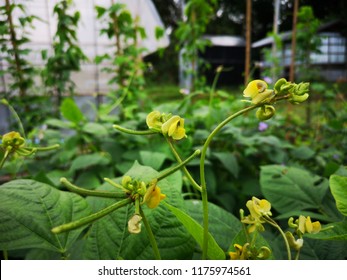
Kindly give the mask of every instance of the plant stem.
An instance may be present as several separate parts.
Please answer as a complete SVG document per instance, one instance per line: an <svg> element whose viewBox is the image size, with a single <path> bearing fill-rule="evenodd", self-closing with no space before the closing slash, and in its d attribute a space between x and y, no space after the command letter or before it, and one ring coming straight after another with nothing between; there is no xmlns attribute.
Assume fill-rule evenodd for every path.
<svg viewBox="0 0 347 280"><path fill-rule="evenodd" d="M157 179L159 181L172 174L184 166L198 155L200 154L200 150L196 150L193 154L183 161L181 162L177 165L170 169L165 171L160 174L159 175Z"/></svg>
<svg viewBox="0 0 347 280"><path fill-rule="evenodd" d="M60 181L66 188L72 192L85 196L92 196L110 198L125 198L127 194L123 193L118 193L114 192L102 191L89 190L81 188L75 185L70 182L65 178L61 178Z"/></svg>
<svg viewBox="0 0 347 280"><path fill-rule="evenodd" d="M50 146L44 147L35 147L36 151L48 151L56 149L57 149L61 146L59 144L55 144Z"/></svg>
<svg viewBox="0 0 347 280"><path fill-rule="evenodd" d="M140 208L140 212L142 219L143 222L146 229L147 234L155 256L156 260L161 260L160 252L159 251L158 246L149 223L142 209L143 208Z"/></svg>
<svg viewBox="0 0 347 280"><path fill-rule="evenodd" d="M200 192L201 192L201 187L194 179L191 175L190 173L184 165L182 168L184 173L188 179L191 183L194 188ZM170 140L171 139L166 138L167 141L176 159L179 163L181 163L183 162L179 155L174 146Z"/></svg>
<svg viewBox="0 0 347 280"><path fill-rule="evenodd" d="M281 228L274 220L267 216L263 216L263 217L267 222L278 230L282 236L284 240L287 252L288 258L288 260L291 260L291 251L289 243L285 235L285 234Z"/></svg>
<svg viewBox="0 0 347 280"><path fill-rule="evenodd" d="M0 168L1 170L9 154L9 150L8 152L7 148L2 159L1 160L0 164Z"/></svg>
<svg viewBox="0 0 347 280"><path fill-rule="evenodd" d="M51 230L52 232L56 234L61 233L67 231L73 230L78 228L96 221L97 220L124 206L131 203L132 199L131 198L127 198L127 199L122 200L111 205L95 213L75 221L55 227Z"/></svg>
<svg viewBox="0 0 347 280"><path fill-rule="evenodd" d="M120 131L128 134L139 135L149 135L156 134L157 132L150 130L139 131L126 128L122 127L118 125L113 125L113 129L114 128Z"/></svg>
<svg viewBox="0 0 347 280"><path fill-rule="evenodd" d="M204 230L203 237L202 259L207 259L208 235L208 202L206 182L205 175L205 160L208 147L214 136L227 124L232 120L237 117L247 112L252 110L260 105L253 105L243 109L232 115L227 118L216 127L211 133L206 140L202 149L200 161L200 172L201 190L203 210L203 226Z"/></svg>

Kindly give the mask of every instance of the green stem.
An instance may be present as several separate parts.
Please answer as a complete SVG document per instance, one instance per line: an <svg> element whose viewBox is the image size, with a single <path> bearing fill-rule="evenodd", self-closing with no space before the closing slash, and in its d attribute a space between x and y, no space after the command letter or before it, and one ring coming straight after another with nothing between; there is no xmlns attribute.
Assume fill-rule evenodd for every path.
<svg viewBox="0 0 347 280"><path fill-rule="evenodd" d="M114 128L120 131L128 134L139 135L149 135L156 134L157 132L150 130L139 131L126 128L122 127L118 125L113 125L113 129Z"/></svg>
<svg viewBox="0 0 347 280"><path fill-rule="evenodd" d="M3 254L4 260L8 260L9 259L8 252L7 250L3 250Z"/></svg>
<svg viewBox="0 0 347 280"><path fill-rule="evenodd" d="M185 175L191 183L194 188L200 192L201 192L201 187L194 179L191 175L186 166L183 166L182 168ZM170 140L171 139L166 138L167 141L170 147L170 148L174 155L176 159L179 163L181 163L183 162L179 155L174 146Z"/></svg>
<svg viewBox="0 0 347 280"><path fill-rule="evenodd" d="M16 120L18 124L20 133L23 138L26 138L26 136L24 128L20 118L16 111L9 103L6 99L2 99L1 102L2 104L6 105L9 109L11 113L14 117Z"/></svg>
<svg viewBox="0 0 347 280"><path fill-rule="evenodd" d="M232 115L227 118L216 127L211 133L206 140L202 149L200 161L200 172L201 190L203 210L203 226L204 230L203 235L203 248L202 259L207 259L208 237L208 202L206 182L205 175L205 160L208 147L214 136L227 124L232 120L237 117L249 111L250 111L259 106L260 105L253 105L248 107L247 107Z"/></svg>
<svg viewBox="0 0 347 280"><path fill-rule="evenodd" d="M57 149L61 146L58 144L54 144L56 145L53 145L45 147L37 147L33 148L37 150L35 151L48 151L56 149Z"/></svg>
<svg viewBox="0 0 347 280"><path fill-rule="evenodd" d="M172 168L169 169L165 171L160 174L159 175L157 179L159 181L172 174L178 170L183 167L189 162L193 159L200 154L200 150L196 150L193 154L183 161L181 162L177 165Z"/></svg>
<svg viewBox="0 0 347 280"><path fill-rule="evenodd" d="M74 185L65 178L61 178L60 181L66 188L72 192L85 196L92 196L110 198L125 198L127 194L123 193L118 193L114 192L102 191L89 190L81 188L75 185Z"/></svg>
<svg viewBox="0 0 347 280"><path fill-rule="evenodd" d="M75 221L55 227L51 230L52 232L56 234L76 229L85 225L92 223L101 218L120 208L129 204L133 201L130 197L126 199L122 200L111 205L95 213Z"/></svg>
<svg viewBox="0 0 347 280"><path fill-rule="evenodd" d="M159 251L158 246L149 223L142 209L140 207L140 212L142 219L143 222L146 229L147 234L155 256L156 260L161 260L160 252Z"/></svg>
<svg viewBox="0 0 347 280"><path fill-rule="evenodd" d="M283 237L287 252L288 258L288 260L291 260L291 251L289 243L285 235L285 234L281 228L274 220L267 216L263 216L263 217L267 222L278 230L282 236Z"/></svg>
<svg viewBox="0 0 347 280"><path fill-rule="evenodd" d="M0 164L0 168L1 170L9 154L9 150L6 149L3 157L1 160Z"/></svg>

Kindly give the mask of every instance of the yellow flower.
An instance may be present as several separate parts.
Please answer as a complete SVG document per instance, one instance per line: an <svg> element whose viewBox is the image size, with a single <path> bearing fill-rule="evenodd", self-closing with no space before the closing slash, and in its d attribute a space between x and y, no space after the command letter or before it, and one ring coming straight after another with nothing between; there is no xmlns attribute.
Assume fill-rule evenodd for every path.
<svg viewBox="0 0 347 280"><path fill-rule="evenodd" d="M256 219L258 219L265 215L270 216L272 215L271 211L271 206L270 202L264 199L261 200L255 197L252 197L252 200L247 201L246 205L249 210L252 217Z"/></svg>
<svg viewBox="0 0 347 280"><path fill-rule="evenodd" d="M297 221L298 225L298 229L302 234L309 233L318 233L321 229L321 225L319 221L313 222L312 224L311 218L308 216L307 218L301 215L300 215L298 220Z"/></svg>
<svg viewBox="0 0 347 280"><path fill-rule="evenodd" d="M163 123L162 122L162 114L158 111L153 111L147 115L146 122L149 129L158 130L160 131Z"/></svg>
<svg viewBox="0 0 347 280"><path fill-rule="evenodd" d="M18 148L24 145L25 141L25 139L17 132L14 131L7 133L2 136L2 143L3 147L8 148L6 147Z"/></svg>
<svg viewBox="0 0 347 280"><path fill-rule="evenodd" d="M161 193L161 189L154 183L153 182L147 190L143 200L147 205L151 209L156 207L159 205L160 201L166 198L166 195Z"/></svg>
<svg viewBox="0 0 347 280"><path fill-rule="evenodd" d="M136 214L131 217L131 218L128 222L128 230L130 233L137 234L141 232L141 223L142 217L140 215Z"/></svg>
<svg viewBox="0 0 347 280"><path fill-rule="evenodd" d="M275 96L275 92L273 90L267 89L268 87L267 83L265 81L261 80L253 80L248 84L246 88L243 92L243 96L251 98L253 104L257 104L269 101Z"/></svg>
<svg viewBox="0 0 347 280"><path fill-rule="evenodd" d="M244 260L248 259L249 255L248 248L250 244L248 243L246 243L242 246L238 244L235 244L233 245L236 251L234 252L229 252L230 259L233 260Z"/></svg>
<svg viewBox="0 0 347 280"><path fill-rule="evenodd" d="M174 116L173 116L163 124L161 129L163 134L173 138L175 140L179 140L185 137L186 137L184 126L184 119L176 115Z"/></svg>

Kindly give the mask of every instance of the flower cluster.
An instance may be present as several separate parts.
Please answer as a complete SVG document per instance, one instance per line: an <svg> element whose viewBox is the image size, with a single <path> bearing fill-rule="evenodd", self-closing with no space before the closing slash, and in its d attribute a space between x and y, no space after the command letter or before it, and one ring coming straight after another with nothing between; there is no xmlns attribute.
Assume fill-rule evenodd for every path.
<svg viewBox="0 0 347 280"><path fill-rule="evenodd" d="M154 131L159 132L166 136L170 137L175 140L180 140L187 136L186 135L184 125L184 119L177 115L172 116L171 114L165 114L161 113L158 111L151 111L153 112L149 113L146 119L146 122L149 128L150 129Z"/></svg>
<svg viewBox="0 0 347 280"><path fill-rule="evenodd" d="M276 83L274 87L275 91L276 94L287 95L290 102L294 104L298 104L303 102L307 100L309 96L309 83L306 83L302 82L298 84L290 82L283 78L280 78Z"/></svg>
<svg viewBox="0 0 347 280"><path fill-rule="evenodd" d="M125 191L135 202L135 213L128 222L128 232L137 234L141 232L141 222L142 218L140 214L140 210L139 208L140 204L146 204L148 208L152 209L157 207L162 200L166 198L166 195L161 193L161 190L159 186L157 186L157 182L158 181L154 180L147 184L145 182L134 179L127 175L125 175L122 180L121 184Z"/></svg>
<svg viewBox="0 0 347 280"><path fill-rule="evenodd" d="M246 206L248 209L250 213L251 214L245 217L242 217L241 222L246 224L250 224L251 225L248 230L249 234L250 233L256 230L263 231L264 231L263 223L266 223L266 220L264 218L268 217L272 215L271 211L271 203L264 199L261 200L255 197L252 197L252 200L247 201Z"/></svg>
<svg viewBox="0 0 347 280"><path fill-rule="evenodd" d="M267 259L270 257L271 253L270 249L268 247L264 246L263 246L257 250L256 248L251 246L250 243L246 243L242 246L238 244L233 244L235 251L230 252L228 253L231 260L262 260Z"/></svg>
<svg viewBox="0 0 347 280"><path fill-rule="evenodd" d="M281 95L292 103L297 104L304 102L309 96L309 83L301 83L297 84L290 82L283 78L280 78L275 84L273 89L268 89L268 85L265 81L261 80L254 80L249 83L246 88L243 92L243 96L251 99L251 103L255 105L260 105L260 108L257 110L256 115L257 118L262 121L270 119L275 113L275 109L272 105L277 99L276 97Z"/></svg>
<svg viewBox="0 0 347 280"><path fill-rule="evenodd" d="M313 233L311 234L317 233L321 231L321 225L319 221L312 222L310 217L308 215L307 217L300 215L299 218L294 221L294 218L292 217L289 219L288 224L290 227L295 229L294 233L297 237L297 239L296 240L292 232L286 232L286 237L291 247L298 251L299 250L300 250L303 245L303 235L307 233Z"/></svg>

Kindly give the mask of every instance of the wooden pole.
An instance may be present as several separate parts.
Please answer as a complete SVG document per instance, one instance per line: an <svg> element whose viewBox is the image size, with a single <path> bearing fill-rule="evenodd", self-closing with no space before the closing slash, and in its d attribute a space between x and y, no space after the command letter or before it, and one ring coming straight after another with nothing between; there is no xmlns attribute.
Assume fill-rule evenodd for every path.
<svg viewBox="0 0 347 280"><path fill-rule="evenodd" d="M244 83L246 86L248 82L250 77L249 78L250 72L251 50L251 16L252 6L252 2L251 0L247 0L246 7L246 41L245 60L245 66L244 79Z"/></svg>
<svg viewBox="0 0 347 280"><path fill-rule="evenodd" d="M289 81L294 82L295 78L295 65L296 47L296 42L297 24L297 17L299 2L299 0L294 0L293 20L292 33L292 37L291 56L291 61L289 75Z"/></svg>

